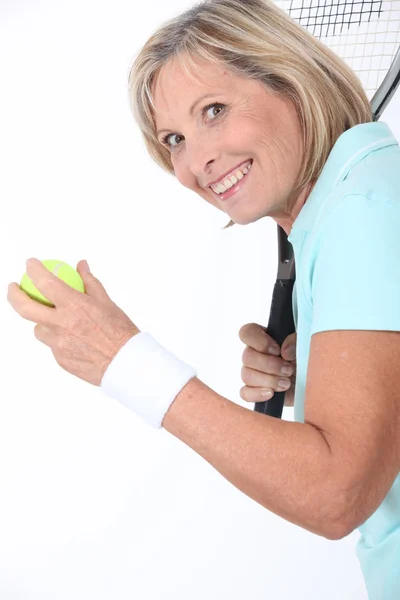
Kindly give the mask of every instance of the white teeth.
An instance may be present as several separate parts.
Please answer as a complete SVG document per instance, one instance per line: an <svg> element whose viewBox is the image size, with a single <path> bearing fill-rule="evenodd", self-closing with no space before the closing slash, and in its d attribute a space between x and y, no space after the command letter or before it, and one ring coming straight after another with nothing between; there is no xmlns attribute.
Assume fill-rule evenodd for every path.
<svg viewBox="0 0 400 600"><path fill-rule="evenodd" d="M251 162L249 165L242 170L237 170L235 174L233 174L228 178L218 184L214 186L211 186L214 191L219 194L223 193L234 186L238 181L242 179L250 171L252 164Z"/></svg>

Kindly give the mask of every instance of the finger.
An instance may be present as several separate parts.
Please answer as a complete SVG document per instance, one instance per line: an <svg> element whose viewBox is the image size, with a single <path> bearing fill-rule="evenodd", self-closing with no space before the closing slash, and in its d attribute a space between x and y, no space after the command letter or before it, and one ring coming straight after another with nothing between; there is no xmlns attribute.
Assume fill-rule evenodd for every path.
<svg viewBox="0 0 400 600"><path fill-rule="evenodd" d="M49 348L53 348L55 343L55 336L53 332L49 329L41 324L37 324L34 328L34 334L37 339L42 343L49 347Z"/></svg>
<svg viewBox="0 0 400 600"><path fill-rule="evenodd" d="M243 343L260 352L267 353L272 348L277 348L277 355L281 354L279 346L272 337L267 334L266 330L262 326L255 323L243 325L239 331L239 337Z"/></svg>
<svg viewBox="0 0 400 600"><path fill-rule="evenodd" d="M296 359L297 332L294 332L288 336L284 341L281 348L281 354L284 359L292 361Z"/></svg>
<svg viewBox="0 0 400 600"><path fill-rule="evenodd" d="M83 280L86 294L92 296L101 301L106 301L110 302L111 299L99 279L95 277L92 273L84 268L84 262L86 262L82 260L78 262L76 270L79 273Z"/></svg>
<svg viewBox="0 0 400 600"><path fill-rule="evenodd" d="M285 393L284 404L285 407L293 407L294 405L294 400L295 396L293 388L293 385L291 389L290 389Z"/></svg>
<svg viewBox="0 0 400 600"><path fill-rule="evenodd" d="M271 388L277 391L287 391L291 386L291 380L285 377L279 376L275 376L257 371L246 367L242 367L241 372L241 379L248 387L267 388Z"/></svg>
<svg viewBox="0 0 400 600"><path fill-rule="evenodd" d="M292 345L290 344L296 345L297 337L297 332L295 331L287 336L285 339L283 345L282 343L282 347L286 347L288 345Z"/></svg>
<svg viewBox="0 0 400 600"><path fill-rule="evenodd" d="M248 386L244 386L240 391L240 397L247 402L256 403L260 402L264 402L272 399L275 395L275 391L271 388L252 388ZM294 392L291 388L285 393L284 404L285 407L294 407Z"/></svg>
<svg viewBox="0 0 400 600"><path fill-rule="evenodd" d="M41 261L35 258L32 258L26 261L26 272L38 290L51 302L56 306L66 306L70 301L80 297L81 293L73 288L56 275L52 273L43 265Z"/></svg>
<svg viewBox="0 0 400 600"><path fill-rule="evenodd" d="M274 395L275 391L271 388L265 387L267 388L253 388L249 386L245 386L240 389L240 397L247 402L256 403L270 400Z"/></svg>
<svg viewBox="0 0 400 600"><path fill-rule="evenodd" d="M292 376L294 372L294 366L289 362L287 362L280 358L266 354L261 353L247 346L243 352L242 357L243 365L250 368L267 374L288 377Z"/></svg>
<svg viewBox="0 0 400 600"><path fill-rule="evenodd" d="M42 323L49 326L55 325L56 317L54 308L42 304L29 297L20 287L16 282L12 282L8 287L7 300L15 311L22 317L27 320L37 323Z"/></svg>

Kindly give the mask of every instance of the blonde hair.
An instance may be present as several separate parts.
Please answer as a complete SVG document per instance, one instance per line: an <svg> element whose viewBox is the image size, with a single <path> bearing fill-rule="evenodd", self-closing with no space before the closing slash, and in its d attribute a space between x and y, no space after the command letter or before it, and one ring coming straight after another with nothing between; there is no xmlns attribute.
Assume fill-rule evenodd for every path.
<svg viewBox="0 0 400 600"><path fill-rule="evenodd" d="M195 61L203 59L210 64L223 65L233 74L260 81L271 92L275 92L291 99L295 105L302 128L304 151L304 159L295 187L299 190L318 178L333 146L343 132L355 125L372 121L370 104L357 76L338 56L291 18L271 0L206 0L163 24L148 40L134 61L128 77L130 107L142 133L148 153L160 167L174 175L169 150L158 141L154 114L155 110L152 87L161 68L171 59L176 59L189 75L195 78L196 68ZM229 228L236 223L231 221L223 229Z"/></svg>

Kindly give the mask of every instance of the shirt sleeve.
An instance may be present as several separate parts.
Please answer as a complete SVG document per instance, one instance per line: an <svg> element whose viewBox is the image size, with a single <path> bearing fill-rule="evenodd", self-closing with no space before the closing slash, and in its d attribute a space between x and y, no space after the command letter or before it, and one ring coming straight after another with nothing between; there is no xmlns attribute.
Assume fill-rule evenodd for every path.
<svg viewBox="0 0 400 600"><path fill-rule="evenodd" d="M381 198L374 199L362 194L353 194L342 198L323 223L318 237L315 241L310 283L313 314L310 334L330 330L377 330L400 331L400 204Z"/></svg>

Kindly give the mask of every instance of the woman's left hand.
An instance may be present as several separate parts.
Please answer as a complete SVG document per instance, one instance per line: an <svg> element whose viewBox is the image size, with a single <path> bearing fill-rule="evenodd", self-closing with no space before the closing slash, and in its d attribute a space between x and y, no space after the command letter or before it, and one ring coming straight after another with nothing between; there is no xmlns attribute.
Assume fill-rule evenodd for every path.
<svg viewBox="0 0 400 600"><path fill-rule="evenodd" d="M128 317L110 298L100 281L84 268L84 261L78 262L77 269L84 282L85 294L74 289L44 267L40 260L30 258L26 264L26 271L37 289L55 306L51 308L32 299L14 282L9 285L7 299L16 312L22 317L37 324L34 329L35 337L50 348L58 364L66 371L96 386L100 386L104 374L111 361L126 342L140 331Z"/></svg>

